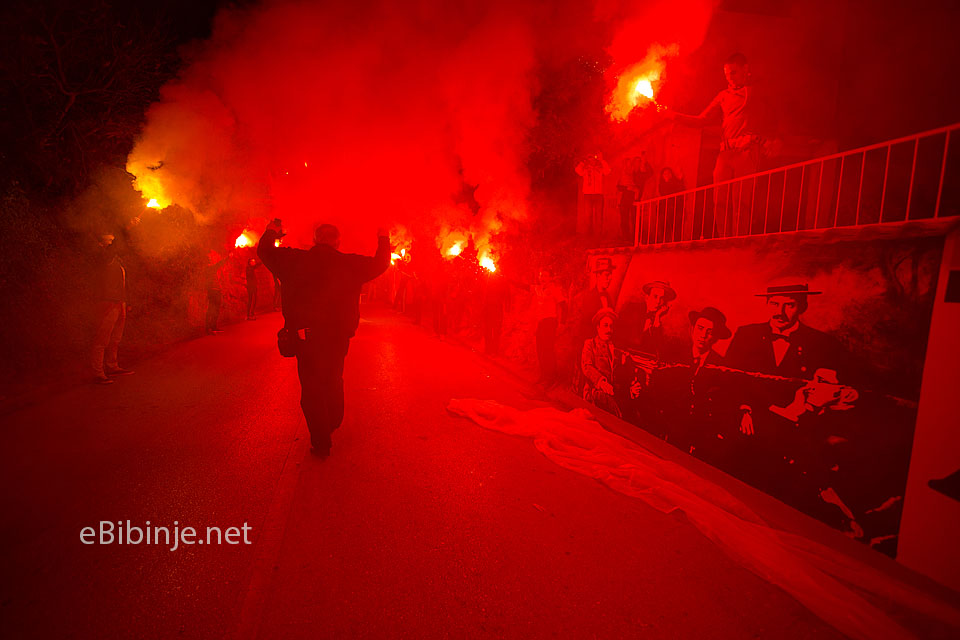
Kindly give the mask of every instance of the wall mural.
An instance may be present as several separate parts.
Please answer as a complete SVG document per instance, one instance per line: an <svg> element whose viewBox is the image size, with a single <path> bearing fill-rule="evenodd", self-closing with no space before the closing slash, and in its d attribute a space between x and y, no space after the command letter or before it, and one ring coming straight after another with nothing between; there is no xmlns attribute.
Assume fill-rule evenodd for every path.
<svg viewBox="0 0 960 640"><path fill-rule="evenodd" d="M644 250L633 254L595 255L590 258L591 286L572 301L582 347L575 388L586 399L886 554L895 555L929 325L943 245L942 237L826 241L823 235L807 237L770 236Z"/></svg>

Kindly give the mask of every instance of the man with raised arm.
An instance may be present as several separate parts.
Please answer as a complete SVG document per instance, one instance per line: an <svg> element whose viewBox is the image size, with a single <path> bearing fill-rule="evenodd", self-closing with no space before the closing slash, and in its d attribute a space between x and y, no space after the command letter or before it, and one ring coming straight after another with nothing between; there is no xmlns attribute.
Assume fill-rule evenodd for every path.
<svg viewBox="0 0 960 640"><path fill-rule="evenodd" d="M323 459L330 454L332 432L340 426L344 417L343 370L350 339L355 335L359 322L359 301L362 284L384 273L390 262L389 238L384 230L378 230L378 247L374 257L343 253L338 250L340 239L339 231L334 225L322 224L315 231L315 246L308 250L276 247L274 242L282 233L280 220L276 219L268 225L260 240L257 252L264 265L283 282L282 309L286 325L277 336L282 355L296 356L301 387L301 406L311 435L312 453Z"/></svg>

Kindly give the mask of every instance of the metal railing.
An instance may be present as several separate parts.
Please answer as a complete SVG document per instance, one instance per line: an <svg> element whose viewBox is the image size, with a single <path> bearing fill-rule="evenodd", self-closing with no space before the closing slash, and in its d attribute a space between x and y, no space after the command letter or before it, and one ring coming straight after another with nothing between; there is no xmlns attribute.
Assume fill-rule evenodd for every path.
<svg viewBox="0 0 960 640"><path fill-rule="evenodd" d="M843 227L853 227L960 216L960 128L958 124L778 168L637 203L634 247L703 240Z"/></svg>

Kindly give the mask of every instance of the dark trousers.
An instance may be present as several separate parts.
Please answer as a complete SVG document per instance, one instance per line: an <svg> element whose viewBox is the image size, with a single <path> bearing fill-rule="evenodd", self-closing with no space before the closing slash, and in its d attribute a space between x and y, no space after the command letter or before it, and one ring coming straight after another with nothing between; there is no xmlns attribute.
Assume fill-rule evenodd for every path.
<svg viewBox="0 0 960 640"><path fill-rule="evenodd" d="M540 380L547 385L556 382L558 371L556 348L556 334L558 323L557 318L540 319L536 331L536 348L540 369Z"/></svg>
<svg viewBox="0 0 960 640"><path fill-rule="evenodd" d="M328 446L331 433L339 427L342 422L344 414L343 379L344 362L349 346L349 338L312 334L308 333L307 338L301 345L297 355L298 373L301 385L301 405L311 437L312 444L319 447Z"/></svg>
<svg viewBox="0 0 960 640"><path fill-rule="evenodd" d="M752 203L752 187L748 186L741 182L723 185L714 190L714 237L727 237L740 235L749 231L741 224L741 220L749 220ZM739 178L755 173L759 165L759 145L752 145L743 149L727 149L720 152L714 168L713 175L715 183ZM747 192L742 191L747 186Z"/></svg>
<svg viewBox="0 0 960 640"><path fill-rule="evenodd" d="M208 289L208 304L205 323L207 331L213 331L217 329L222 297L222 292L218 289Z"/></svg>
<svg viewBox="0 0 960 640"><path fill-rule="evenodd" d="M483 325L484 335L484 343L485 353L495 355L499 353L500 340L503 326L503 310L500 308L485 309Z"/></svg>
<svg viewBox="0 0 960 640"><path fill-rule="evenodd" d="M604 198L603 194L585 194L584 197L588 214L589 224L589 234L598 237L603 233L603 220Z"/></svg>
<svg viewBox="0 0 960 640"><path fill-rule="evenodd" d="M257 287L252 287L248 286L247 289L248 296L247 313L247 318L253 317L255 312L257 300Z"/></svg>

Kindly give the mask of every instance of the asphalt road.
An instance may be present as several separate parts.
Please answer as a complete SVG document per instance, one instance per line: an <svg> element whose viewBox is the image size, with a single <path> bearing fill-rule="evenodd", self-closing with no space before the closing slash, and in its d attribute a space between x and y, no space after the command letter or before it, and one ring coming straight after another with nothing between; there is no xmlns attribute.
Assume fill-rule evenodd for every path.
<svg viewBox="0 0 960 640"><path fill-rule="evenodd" d="M137 366L137 372L108 387L83 386L1 419L6 438L0 475L4 519L0 533L5 578L0 589L0 636L9 637L151 638L292 637L830 638L839 636L790 597L734 563L680 516L667 515L551 463L526 440L488 431L445 412L450 397L489 398L524 409L540 403L496 367L462 347L442 342L399 318L380 311L364 321L350 348L345 372L347 415L328 461L309 456L293 360L278 357L273 339L281 320L276 313L179 346ZM80 530L106 520L198 528L249 525L251 544L159 545L82 545Z"/></svg>

